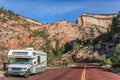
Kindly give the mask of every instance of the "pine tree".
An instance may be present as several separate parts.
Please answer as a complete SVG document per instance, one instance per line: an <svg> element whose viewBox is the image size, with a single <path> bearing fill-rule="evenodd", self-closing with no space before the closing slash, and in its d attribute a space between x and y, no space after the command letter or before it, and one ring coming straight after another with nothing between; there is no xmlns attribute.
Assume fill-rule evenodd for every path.
<svg viewBox="0 0 120 80"><path fill-rule="evenodd" d="M60 46L60 42L57 38L56 43L56 50L55 51L57 58L60 58L61 57L63 52L64 52L65 49L64 46Z"/></svg>
<svg viewBox="0 0 120 80"><path fill-rule="evenodd" d="M119 33L120 31L120 14L118 15L115 17L114 17L112 21L114 22L112 22L111 31L113 33Z"/></svg>
<svg viewBox="0 0 120 80"><path fill-rule="evenodd" d="M80 50L80 46L78 42L74 42L73 45L72 50L79 51Z"/></svg>
<svg viewBox="0 0 120 80"><path fill-rule="evenodd" d="M51 44L51 41L47 39L46 38L46 42L44 47L44 51L47 52L48 56L48 61L47 59L48 63L49 64L51 64L49 65L53 64L54 59L55 61L55 56L53 52L53 48Z"/></svg>

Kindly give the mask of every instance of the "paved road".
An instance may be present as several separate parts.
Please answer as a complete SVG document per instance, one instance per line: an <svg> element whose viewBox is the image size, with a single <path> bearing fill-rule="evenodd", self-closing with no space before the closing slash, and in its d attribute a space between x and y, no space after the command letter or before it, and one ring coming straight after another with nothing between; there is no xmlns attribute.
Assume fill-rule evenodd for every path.
<svg viewBox="0 0 120 80"><path fill-rule="evenodd" d="M76 67L66 68L65 67L52 69L47 69L47 70L43 72L38 74L32 75L28 78L24 78L20 76L7 78L8 77L0 77L0 80L120 80L120 76L114 73L108 71L108 70L100 68L99 66L96 66L92 64L86 63L78 63Z"/></svg>

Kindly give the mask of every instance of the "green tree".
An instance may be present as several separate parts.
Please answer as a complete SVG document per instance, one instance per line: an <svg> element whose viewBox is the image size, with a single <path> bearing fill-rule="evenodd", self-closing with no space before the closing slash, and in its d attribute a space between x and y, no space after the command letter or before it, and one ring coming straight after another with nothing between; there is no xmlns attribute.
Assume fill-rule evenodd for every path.
<svg viewBox="0 0 120 80"><path fill-rule="evenodd" d="M120 55L120 42L116 47L116 51L117 55Z"/></svg>
<svg viewBox="0 0 120 80"><path fill-rule="evenodd" d="M65 49L63 45L62 47L59 48L57 52L59 58L60 57L61 57Z"/></svg>
<svg viewBox="0 0 120 80"><path fill-rule="evenodd" d="M116 51L115 52L111 57L112 61L114 62L118 62L120 59L120 42L116 47Z"/></svg>
<svg viewBox="0 0 120 80"><path fill-rule="evenodd" d="M59 58L61 57L63 52L64 52L65 49L63 45L61 46L60 47L60 42L57 38L56 43L55 49L56 47L55 51L56 57Z"/></svg>
<svg viewBox="0 0 120 80"><path fill-rule="evenodd" d="M80 50L80 44L77 42L73 42L72 52L73 50L78 51Z"/></svg>
<svg viewBox="0 0 120 80"><path fill-rule="evenodd" d="M51 44L51 41L47 39L44 47L44 51L47 52L48 56L48 61L47 59L48 63L48 66L52 64L54 63L52 62L56 59L55 58L53 51L53 48Z"/></svg>
<svg viewBox="0 0 120 80"><path fill-rule="evenodd" d="M45 43L42 49L43 49L43 52L44 50L47 54L48 56L47 63L48 61L48 66L52 65L54 63L55 57L54 53L53 52L53 48L50 40L48 39L49 35L49 34L46 28L43 28L43 29L39 31L39 30L32 31L34 32L28 37L42 37L44 39Z"/></svg>
<svg viewBox="0 0 120 80"><path fill-rule="evenodd" d="M47 39L49 36L48 30L45 28L44 28L40 31L40 35L43 39Z"/></svg>
<svg viewBox="0 0 120 80"><path fill-rule="evenodd" d="M113 33L119 33L120 31L120 14L118 15L117 16L113 18L112 22L111 31Z"/></svg>
<svg viewBox="0 0 120 80"><path fill-rule="evenodd" d="M119 61L120 61L120 42L116 47L116 52L114 54L114 58L116 58L116 61L114 62Z"/></svg>
<svg viewBox="0 0 120 80"><path fill-rule="evenodd" d="M41 37L45 40L48 39L49 35L49 34L46 28L43 28L41 31L37 30L33 31L33 33L28 37Z"/></svg>
<svg viewBox="0 0 120 80"><path fill-rule="evenodd" d="M48 55L46 56L48 56L47 60L48 64L48 66L53 65L54 65L55 57L54 53L52 52L54 51L48 51Z"/></svg>
<svg viewBox="0 0 120 80"><path fill-rule="evenodd" d="M94 34L94 28L90 27L90 43L93 44L93 40Z"/></svg>
<svg viewBox="0 0 120 80"><path fill-rule="evenodd" d="M115 67L120 67L120 42L116 47L116 52L110 57L113 63L112 66Z"/></svg>

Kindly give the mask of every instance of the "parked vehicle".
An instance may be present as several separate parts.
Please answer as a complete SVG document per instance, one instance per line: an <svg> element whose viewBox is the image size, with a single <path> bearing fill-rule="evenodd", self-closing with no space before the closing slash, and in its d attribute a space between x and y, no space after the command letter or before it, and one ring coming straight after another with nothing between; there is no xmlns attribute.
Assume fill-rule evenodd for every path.
<svg viewBox="0 0 120 80"><path fill-rule="evenodd" d="M38 73L44 71L46 69L47 65L47 53L46 53L42 51L37 51L32 48L26 48L28 49L18 50L11 50L9 51L7 56L10 58L14 58L15 59L11 62L10 63L8 66L7 75L22 75L26 78L29 77L30 74Z"/></svg>

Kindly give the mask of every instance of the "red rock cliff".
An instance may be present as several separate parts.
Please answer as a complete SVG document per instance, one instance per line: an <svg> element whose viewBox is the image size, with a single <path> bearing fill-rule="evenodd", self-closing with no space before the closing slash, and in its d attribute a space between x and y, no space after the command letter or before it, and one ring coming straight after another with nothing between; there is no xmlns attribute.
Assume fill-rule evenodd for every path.
<svg viewBox="0 0 120 80"><path fill-rule="evenodd" d="M102 26L102 27L106 28L110 26L112 22L112 18L116 16L118 14L83 14L83 15L79 17L77 22L79 23L77 23L79 26L88 27L95 24L96 25Z"/></svg>

